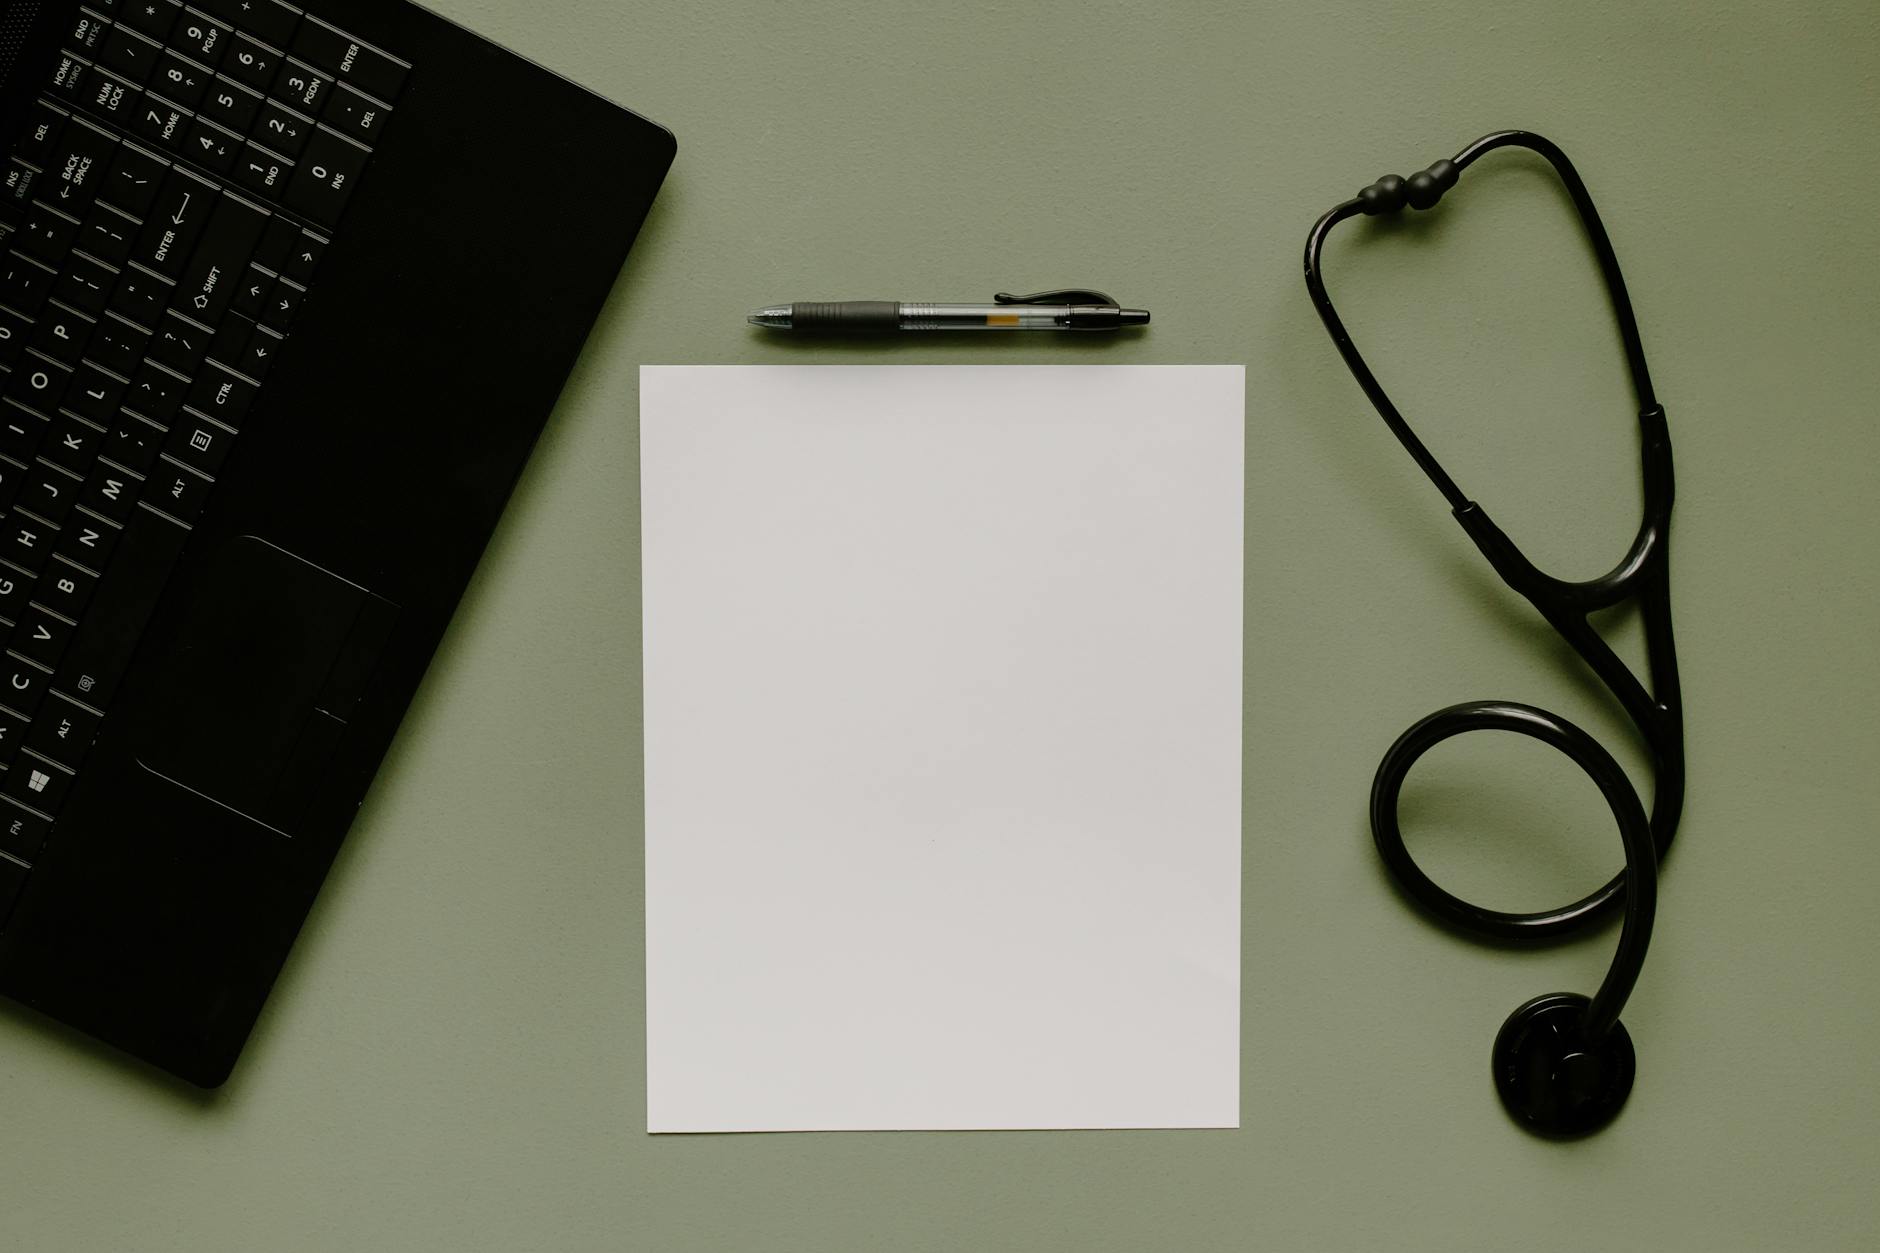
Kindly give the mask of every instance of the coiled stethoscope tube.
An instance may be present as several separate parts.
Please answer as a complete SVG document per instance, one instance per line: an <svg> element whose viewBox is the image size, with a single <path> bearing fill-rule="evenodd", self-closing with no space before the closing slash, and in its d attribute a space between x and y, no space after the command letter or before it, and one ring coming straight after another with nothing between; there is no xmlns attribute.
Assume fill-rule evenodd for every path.
<svg viewBox="0 0 1880 1253"><path fill-rule="evenodd" d="M1320 217L1308 236L1304 273L1313 302L1341 355L1386 424L1450 504L1454 516L1506 584L1528 600L1580 656L1625 709L1648 748L1656 781L1650 817L1622 768L1597 741L1565 718L1528 705L1501 701L1474 701L1435 712L1412 726L1384 753L1369 800L1373 840L1391 876L1418 906L1456 929L1495 941L1556 941L1579 933L1621 911L1624 920L1613 964L1593 998L1560 992L1528 1000L1505 1020L1491 1054L1491 1074L1503 1105L1521 1126L1544 1136L1587 1135L1609 1123L1630 1093L1635 1072L1633 1044L1618 1016L1640 973L1655 914L1657 868L1677 831L1684 791L1682 712L1668 595L1668 533L1674 490L1670 445L1663 407L1655 399L1631 303L1612 246L1582 180L1560 148L1537 133L1510 130L1489 134L1410 178L1383 177ZM1321 255L1329 230L1349 218L1432 208L1477 158L1502 147L1523 147L1547 159L1561 179L1579 214L1608 289L1639 407L1645 511L1637 536L1619 564L1600 578L1574 583L1544 575L1451 479L1389 399L1342 324L1323 283ZM1625 856L1625 869L1589 896L1554 910L1509 914L1476 906L1440 888L1422 872L1404 845L1396 808L1409 768L1431 747L1457 734L1484 729L1510 731L1549 743L1577 764L1598 786L1617 820ZM1588 622L1589 613L1636 599L1646 634L1649 693Z"/></svg>

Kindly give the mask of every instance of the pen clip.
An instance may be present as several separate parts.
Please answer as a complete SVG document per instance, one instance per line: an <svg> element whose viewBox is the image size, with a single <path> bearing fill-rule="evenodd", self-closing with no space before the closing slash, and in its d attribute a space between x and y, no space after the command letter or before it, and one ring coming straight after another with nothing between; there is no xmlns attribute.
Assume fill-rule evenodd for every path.
<svg viewBox="0 0 1880 1253"><path fill-rule="evenodd" d="M1105 293L1088 289L1062 289L1020 296L1005 292L995 293L994 302L1001 305L1026 305L1059 304L1072 305L1091 304L1116 308L1118 302Z"/></svg>

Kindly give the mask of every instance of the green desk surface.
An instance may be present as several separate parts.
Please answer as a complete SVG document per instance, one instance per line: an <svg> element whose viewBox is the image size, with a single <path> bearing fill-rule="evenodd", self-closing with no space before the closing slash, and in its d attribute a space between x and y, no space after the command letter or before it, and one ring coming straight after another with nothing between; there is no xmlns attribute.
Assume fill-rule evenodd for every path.
<svg viewBox="0 0 1880 1253"><path fill-rule="evenodd" d="M581 1249L692 1250L1870 1249L1880 1245L1876 764L1880 331L1880 12L1871 3L1155 2L437 0L450 16L672 127L681 153L642 239L231 1085L205 1099L11 1007L0 1011L0 1244L19 1250ZM640 362L1244 362L1248 368L1243 1123L1239 1131L825 1134L651 1138L644 1133L636 401ZM1497 585L1353 385L1310 309L1299 272L1306 228L1333 201L1509 125L1539 129L1577 158L1621 253L1677 448L1674 585L1689 723L1690 795L1644 975L1625 1017L1640 1052L1638 1088L1613 1129L1567 1147L1528 1139L1503 1118L1485 1073L1495 1027L1529 995L1596 984L1616 933L1545 952L1493 952L1437 932L1393 898L1369 845L1364 802L1378 755L1410 720L1449 702L1495 696L1549 704L1620 744L1624 735L1528 611ZM1355 332L1462 485L1558 573L1585 577L1616 561L1637 522L1635 440L1616 336L1566 202L1534 160L1491 158L1429 219L1335 235L1328 270ZM1433 753L1405 795L1412 844L1442 882L1507 908L1555 905L1616 867L1618 838L1591 785L1542 748L1486 735ZM963 298L1091 283L1155 311L1145 336L805 346L747 330L747 308L799 297Z"/></svg>

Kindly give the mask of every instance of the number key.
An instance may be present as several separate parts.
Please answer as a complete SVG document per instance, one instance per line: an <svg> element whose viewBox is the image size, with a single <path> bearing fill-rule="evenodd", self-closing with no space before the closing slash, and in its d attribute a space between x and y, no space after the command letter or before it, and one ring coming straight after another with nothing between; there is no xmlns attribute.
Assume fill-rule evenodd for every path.
<svg viewBox="0 0 1880 1253"><path fill-rule="evenodd" d="M229 43L229 32L216 24L193 12L186 12L182 20L173 30L168 41L171 45L180 48L193 58L213 68L219 63Z"/></svg>
<svg viewBox="0 0 1880 1253"><path fill-rule="evenodd" d="M288 59L272 91L294 107L314 116L318 115L333 84L332 78L298 62Z"/></svg>
<svg viewBox="0 0 1880 1253"><path fill-rule="evenodd" d="M231 41L229 53L221 68L223 72L259 92L266 92L272 85L282 60L278 54L244 35L236 34Z"/></svg>
<svg viewBox="0 0 1880 1253"><path fill-rule="evenodd" d="M240 137L208 121L206 117L198 116L192 124L184 151L200 164L221 174L228 174L233 168L242 148L242 141Z"/></svg>
<svg viewBox="0 0 1880 1253"><path fill-rule="evenodd" d="M254 131L255 141L291 158L298 158L308 139L314 125L310 120L284 107L277 101L269 99L262 108L259 122Z"/></svg>
<svg viewBox="0 0 1880 1253"><path fill-rule="evenodd" d="M236 181L251 190L278 201L295 167L293 162L273 155L251 144L246 146L234 169L233 176Z"/></svg>
<svg viewBox="0 0 1880 1253"><path fill-rule="evenodd" d="M149 86L150 90L191 109L198 107L213 78L210 72L192 63L173 51L165 50Z"/></svg>
<svg viewBox="0 0 1880 1253"><path fill-rule="evenodd" d="M206 95L201 106L202 114L237 134L246 135L262 103L262 97L223 77L218 77Z"/></svg>
<svg viewBox="0 0 1880 1253"><path fill-rule="evenodd" d="M319 128L302 156L300 170L289 189L285 202L289 208L318 223L332 226L338 221L370 154L368 150L328 129Z"/></svg>

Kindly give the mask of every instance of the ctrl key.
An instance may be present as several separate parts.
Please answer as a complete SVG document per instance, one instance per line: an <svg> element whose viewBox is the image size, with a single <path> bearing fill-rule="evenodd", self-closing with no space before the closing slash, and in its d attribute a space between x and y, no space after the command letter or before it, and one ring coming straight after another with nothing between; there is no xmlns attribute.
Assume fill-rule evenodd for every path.
<svg viewBox="0 0 1880 1253"><path fill-rule="evenodd" d="M4 929L10 918L30 871L29 867L6 856L0 856L0 929Z"/></svg>

